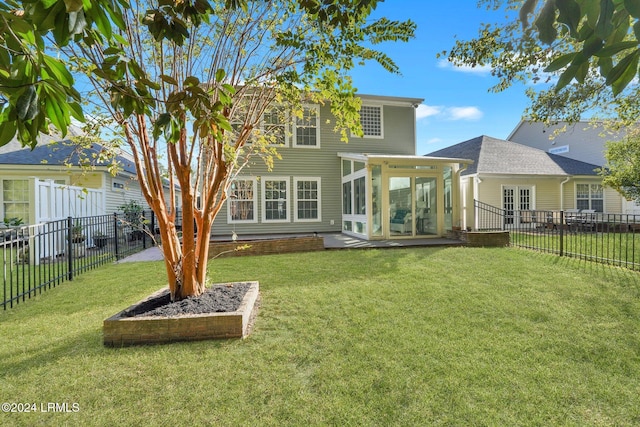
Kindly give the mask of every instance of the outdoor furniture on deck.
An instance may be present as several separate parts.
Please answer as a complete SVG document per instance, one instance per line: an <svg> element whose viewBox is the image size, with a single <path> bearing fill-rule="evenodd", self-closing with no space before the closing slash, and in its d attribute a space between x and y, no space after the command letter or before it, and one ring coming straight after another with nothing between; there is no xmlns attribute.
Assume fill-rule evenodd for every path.
<svg viewBox="0 0 640 427"><path fill-rule="evenodd" d="M565 211L565 222L570 232L585 231L594 231L596 228L596 224L597 220L596 215L596 211L587 209L583 210L575 209L569 209Z"/></svg>

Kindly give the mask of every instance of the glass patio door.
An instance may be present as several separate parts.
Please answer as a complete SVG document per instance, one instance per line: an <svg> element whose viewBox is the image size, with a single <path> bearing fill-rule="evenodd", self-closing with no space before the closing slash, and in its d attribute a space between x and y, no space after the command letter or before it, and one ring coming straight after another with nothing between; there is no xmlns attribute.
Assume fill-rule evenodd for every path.
<svg viewBox="0 0 640 427"><path fill-rule="evenodd" d="M390 236L413 236L412 196L411 177L389 177L389 202L390 222L389 224Z"/></svg>
<svg viewBox="0 0 640 427"><path fill-rule="evenodd" d="M438 229L437 224L437 220L439 208L438 203L437 180L435 177L414 177L415 185L415 215L416 219L415 226L415 235L436 235Z"/></svg>
<svg viewBox="0 0 640 427"><path fill-rule="evenodd" d="M437 188L437 177L389 177L389 237L405 236L409 237L427 235L438 235L438 213L440 209Z"/></svg>

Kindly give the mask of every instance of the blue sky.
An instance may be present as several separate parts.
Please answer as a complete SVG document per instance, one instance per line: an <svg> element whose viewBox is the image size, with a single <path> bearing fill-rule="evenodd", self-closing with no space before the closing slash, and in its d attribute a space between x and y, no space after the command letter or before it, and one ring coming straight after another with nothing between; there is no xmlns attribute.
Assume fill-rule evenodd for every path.
<svg viewBox="0 0 640 427"><path fill-rule="evenodd" d="M418 108L417 135L417 154L421 155L482 135L505 139L521 120L523 112L528 104L528 99L525 95L526 86L518 84L498 94L487 91L498 81L486 71L456 69L441 59L435 58L437 53L452 48L456 39L468 40L477 35L481 23L496 23L505 22L505 11L489 11L483 6L478 8L476 0L439 1L435 0L387 0L377 6L374 17L384 16L396 20L412 19L417 25L416 37L407 43L388 44L380 47L399 65L402 75L392 75L375 63L368 64L355 70L352 75L359 93L377 95L424 98L423 104Z"/></svg>

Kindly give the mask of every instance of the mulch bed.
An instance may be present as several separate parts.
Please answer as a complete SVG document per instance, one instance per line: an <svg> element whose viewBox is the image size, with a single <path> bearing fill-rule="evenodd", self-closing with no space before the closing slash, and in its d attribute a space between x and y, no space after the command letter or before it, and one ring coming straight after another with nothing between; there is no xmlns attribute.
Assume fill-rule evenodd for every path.
<svg viewBox="0 0 640 427"><path fill-rule="evenodd" d="M229 312L233 312L238 309L250 285L249 283L236 283L232 285L217 285L207 288L203 294L197 297L188 297L179 301L171 302L169 293L168 292L157 297L146 300L132 309L122 313L123 317L161 316L166 317L172 317L184 315Z"/></svg>

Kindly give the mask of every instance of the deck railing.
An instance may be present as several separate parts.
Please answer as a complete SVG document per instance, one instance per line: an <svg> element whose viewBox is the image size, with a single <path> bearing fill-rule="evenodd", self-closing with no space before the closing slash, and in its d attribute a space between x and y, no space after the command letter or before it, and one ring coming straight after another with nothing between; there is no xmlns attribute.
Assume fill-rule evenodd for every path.
<svg viewBox="0 0 640 427"><path fill-rule="evenodd" d="M510 240L512 246L536 250L544 252L614 265L640 271L640 215L616 214L601 213L588 210L569 210L559 211L537 210L506 210L475 201L476 230L481 231L505 230L510 232Z"/></svg>

